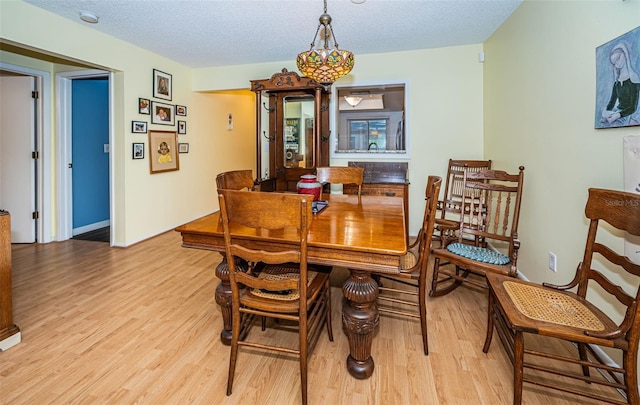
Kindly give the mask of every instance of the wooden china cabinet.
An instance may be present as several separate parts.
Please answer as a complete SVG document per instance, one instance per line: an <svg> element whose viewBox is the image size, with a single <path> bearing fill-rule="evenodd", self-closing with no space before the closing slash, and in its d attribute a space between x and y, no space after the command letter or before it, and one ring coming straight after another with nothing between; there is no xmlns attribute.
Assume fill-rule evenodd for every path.
<svg viewBox="0 0 640 405"><path fill-rule="evenodd" d="M296 191L296 185L301 175L313 173L315 168L321 166L329 166L329 110L330 88L306 77L302 77L283 68L282 71L262 80L251 80L251 90L256 93L256 120L257 136L256 187L263 191Z"/></svg>

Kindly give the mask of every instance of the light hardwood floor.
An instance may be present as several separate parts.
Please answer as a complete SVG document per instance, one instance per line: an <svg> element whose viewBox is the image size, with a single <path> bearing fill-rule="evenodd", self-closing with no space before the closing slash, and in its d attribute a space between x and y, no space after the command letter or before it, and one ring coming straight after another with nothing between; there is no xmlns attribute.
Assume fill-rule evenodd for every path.
<svg viewBox="0 0 640 405"><path fill-rule="evenodd" d="M229 349L220 342L221 314L213 296L217 281L213 269L221 258L219 253L182 248L179 233L169 232L128 248L111 248L105 243L77 240L41 245L13 245L14 321L22 330L22 343L0 354L0 404L300 404L298 361L285 355L256 355L240 349L233 394L225 396ZM512 396L512 369L496 334L488 355L482 352L485 330L487 298L484 291L463 287L444 297L428 299L430 356L423 355L418 321L382 316L371 352L377 367L369 380L356 380L347 373L345 365L348 343L341 327L341 291L338 286L345 273L338 268L333 277L336 287L332 288L334 343L329 342L324 331L309 361L309 403L317 404L510 404ZM586 400L525 385L524 404L595 404ZM261 333L272 339L295 339L284 332L254 328L252 335Z"/></svg>

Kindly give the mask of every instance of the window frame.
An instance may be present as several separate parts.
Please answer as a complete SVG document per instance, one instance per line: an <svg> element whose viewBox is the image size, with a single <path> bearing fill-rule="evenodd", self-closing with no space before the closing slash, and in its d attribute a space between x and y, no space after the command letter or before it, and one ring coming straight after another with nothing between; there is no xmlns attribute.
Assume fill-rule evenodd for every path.
<svg viewBox="0 0 640 405"><path fill-rule="evenodd" d="M368 159L393 160L409 160L411 157L411 142L410 121L408 105L409 95L409 80L396 79L398 80L391 80L368 82L334 83L330 101L330 106L332 113L330 116L331 141L330 150L330 159L346 159L350 160L366 158ZM403 152L391 151L379 151L375 152L365 151L349 151L345 152L337 151L338 143L339 125L341 117L340 115L338 94L340 89L346 88L351 89L361 87L365 88L380 87L380 92L384 93L384 87L397 87L404 86L404 125L405 149ZM381 111L377 118L388 117L390 111Z"/></svg>

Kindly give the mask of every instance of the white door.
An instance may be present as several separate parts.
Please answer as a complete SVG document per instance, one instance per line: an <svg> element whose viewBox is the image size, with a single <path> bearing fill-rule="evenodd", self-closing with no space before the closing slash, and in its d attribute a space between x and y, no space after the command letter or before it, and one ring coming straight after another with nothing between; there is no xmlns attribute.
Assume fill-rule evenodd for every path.
<svg viewBox="0 0 640 405"><path fill-rule="evenodd" d="M35 190L35 162L32 157L32 153L35 149L35 103L31 93L35 90L35 78L27 76L1 76L0 82L0 208L10 212L11 218L11 233L12 243L32 243L36 241L36 225L32 214L36 211Z"/></svg>

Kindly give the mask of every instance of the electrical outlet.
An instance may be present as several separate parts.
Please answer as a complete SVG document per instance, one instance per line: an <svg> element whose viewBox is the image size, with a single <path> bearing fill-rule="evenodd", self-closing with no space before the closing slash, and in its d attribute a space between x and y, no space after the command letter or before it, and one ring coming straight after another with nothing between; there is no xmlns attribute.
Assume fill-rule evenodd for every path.
<svg viewBox="0 0 640 405"><path fill-rule="evenodd" d="M556 273L557 270L557 257L553 252L549 252L548 261L548 265L549 269Z"/></svg>

